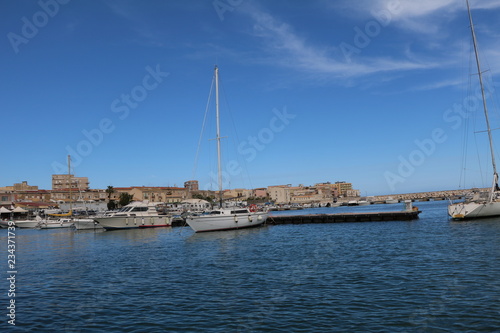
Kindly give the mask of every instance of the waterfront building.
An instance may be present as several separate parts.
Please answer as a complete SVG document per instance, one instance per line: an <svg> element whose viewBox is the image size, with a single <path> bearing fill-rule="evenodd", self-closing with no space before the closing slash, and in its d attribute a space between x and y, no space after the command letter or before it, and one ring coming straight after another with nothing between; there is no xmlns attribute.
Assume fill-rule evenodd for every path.
<svg viewBox="0 0 500 333"><path fill-rule="evenodd" d="M199 182L196 180L190 180L185 182L184 183L184 188L188 190L189 191L198 191L199 189Z"/></svg>
<svg viewBox="0 0 500 333"><path fill-rule="evenodd" d="M291 196L292 188L290 184L286 185L270 186L268 188L268 193L272 201L277 204L287 204L291 202Z"/></svg>
<svg viewBox="0 0 500 333"><path fill-rule="evenodd" d="M15 183L11 186L0 187L0 190L7 191L34 191L38 190L38 186L36 186L28 185L27 181L23 181L20 183Z"/></svg>
<svg viewBox="0 0 500 333"><path fill-rule="evenodd" d="M3 207L10 208L13 204L15 200L15 195L12 191L4 190L0 190L0 207Z"/></svg>
<svg viewBox="0 0 500 333"><path fill-rule="evenodd" d="M255 190L254 188L251 196L255 198L267 198L268 196L267 188L256 188Z"/></svg>
<svg viewBox="0 0 500 333"><path fill-rule="evenodd" d="M252 196L253 192L252 190L242 189L233 189L229 190L225 190L223 194L223 198L229 200L234 199L241 200L245 200Z"/></svg>
<svg viewBox="0 0 500 333"><path fill-rule="evenodd" d="M75 177L74 175L62 174L52 174L52 190L56 190L67 189L71 188L73 190L89 190L89 184L88 177Z"/></svg>

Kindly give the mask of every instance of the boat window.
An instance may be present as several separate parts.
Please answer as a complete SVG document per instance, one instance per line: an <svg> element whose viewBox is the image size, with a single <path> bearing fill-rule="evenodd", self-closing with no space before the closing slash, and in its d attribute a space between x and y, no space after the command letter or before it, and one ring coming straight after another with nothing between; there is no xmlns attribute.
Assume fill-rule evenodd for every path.
<svg viewBox="0 0 500 333"><path fill-rule="evenodd" d="M130 211L139 212L146 211L149 209L146 207L135 207Z"/></svg>
<svg viewBox="0 0 500 333"><path fill-rule="evenodd" d="M231 211L231 214L247 214L248 212L248 210L244 209L243 210L239 210Z"/></svg>
<svg viewBox="0 0 500 333"><path fill-rule="evenodd" d="M211 211L210 214L212 215L221 214L221 212L219 211Z"/></svg>

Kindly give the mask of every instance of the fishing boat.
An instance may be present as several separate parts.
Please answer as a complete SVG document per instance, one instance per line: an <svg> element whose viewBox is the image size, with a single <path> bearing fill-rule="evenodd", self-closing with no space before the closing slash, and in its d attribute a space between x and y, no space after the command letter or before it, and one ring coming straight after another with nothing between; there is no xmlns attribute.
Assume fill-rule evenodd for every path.
<svg viewBox="0 0 500 333"><path fill-rule="evenodd" d="M95 221L106 230L119 229L145 228L156 227L167 227L171 226L171 217L168 215L161 214L157 211L155 203L151 203L147 201L137 201L129 204L117 211L109 213L99 217L94 218Z"/></svg>
<svg viewBox="0 0 500 333"><path fill-rule="evenodd" d="M451 218L455 220L459 220L479 218L496 216L500 216L500 189L498 185L498 177L494 152L492 133L490 125L488 110L487 106L483 81L483 72L481 68L478 52L477 41L470 8L468 0L466 0L471 33L472 37L479 81L481 92L485 119L488 137L493 174L492 185L488 192L477 192L463 202L451 203L448 207L448 213Z"/></svg>
<svg viewBox="0 0 500 333"><path fill-rule="evenodd" d="M217 66L215 66L214 73L215 87L216 125L216 133L218 172L219 207L201 215L190 215L186 217L186 223L196 232L202 232L226 230L239 229L260 226L266 221L268 215L267 212L261 212L257 211L256 207L248 208L223 208L223 191L222 176L221 153L220 117L219 108L219 71Z"/></svg>

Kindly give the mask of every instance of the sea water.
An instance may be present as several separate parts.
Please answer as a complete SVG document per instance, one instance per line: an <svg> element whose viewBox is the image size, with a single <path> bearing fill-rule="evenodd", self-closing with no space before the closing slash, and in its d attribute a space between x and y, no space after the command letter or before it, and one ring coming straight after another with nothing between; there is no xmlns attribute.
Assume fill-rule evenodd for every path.
<svg viewBox="0 0 500 333"><path fill-rule="evenodd" d="M463 222L449 221L446 211L447 201L415 203L422 212L418 220L406 221L265 226L253 229L195 234L189 227L101 231L75 231L68 229L37 230L15 229L15 297L9 297L8 234L6 229L0 230L3 281L0 285L2 317L0 331L11 329L21 332L489 332L500 331L500 218ZM403 209L401 204L302 210L293 214L398 210ZM9 306L13 298L15 302L15 328L9 321Z"/></svg>

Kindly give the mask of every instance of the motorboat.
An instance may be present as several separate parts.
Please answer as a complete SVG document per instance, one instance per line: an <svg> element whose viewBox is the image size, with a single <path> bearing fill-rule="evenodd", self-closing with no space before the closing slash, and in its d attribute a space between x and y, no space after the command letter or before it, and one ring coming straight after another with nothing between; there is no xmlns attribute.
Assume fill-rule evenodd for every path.
<svg viewBox="0 0 500 333"><path fill-rule="evenodd" d="M166 227L171 226L171 216L162 214L157 211L155 203L151 203L147 201L136 201L127 205L115 212L108 213L103 216L92 218L101 226L107 230L118 229L144 228L153 227Z"/></svg>

